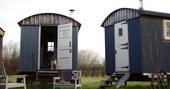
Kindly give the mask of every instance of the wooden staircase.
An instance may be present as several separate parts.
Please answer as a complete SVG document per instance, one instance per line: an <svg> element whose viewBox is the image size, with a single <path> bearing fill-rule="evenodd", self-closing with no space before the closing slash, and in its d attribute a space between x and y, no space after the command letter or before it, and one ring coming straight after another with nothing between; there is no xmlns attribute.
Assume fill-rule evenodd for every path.
<svg viewBox="0 0 170 89"><path fill-rule="evenodd" d="M113 73L110 77L109 75L109 78L102 83L98 88L99 89L105 89L107 87L112 87L114 85L116 89L123 85L124 84L126 84L126 82L129 78L130 76L129 72L117 72Z"/></svg>
<svg viewBox="0 0 170 89"><path fill-rule="evenodd" d="M60 76L60 71L56 70L39 70L36 75L36 80L42 82L53 82L53 78L59 76Z"/></svg>

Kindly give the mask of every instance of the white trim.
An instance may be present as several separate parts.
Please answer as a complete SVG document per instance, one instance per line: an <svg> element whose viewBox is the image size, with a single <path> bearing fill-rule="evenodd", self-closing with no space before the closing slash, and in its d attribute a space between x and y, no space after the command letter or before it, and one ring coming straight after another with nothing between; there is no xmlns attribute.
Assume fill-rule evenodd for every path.
<svg viewBox="0 0 170 89"><path fill-rule="evenodd" d="M39 34L38 41L38 71L40 68L40 57L41 53L40 49L41 45L41 26L39 26L39 31L38 36Z"/></svg>
<svg viewBox="0 0 170 89"><path fill-rule="evenodd" d="M121 21L123 22L116 23L114 26L114 32L115 36L114 34L115 39L114 37L115 41L115 52L116 50L115 59L115 66L116 64L115 69L116 72L125 71L129 71L129 66L130 68L129 61L129 47L128 42L129 44L128 39L129 39L128 36L128 25L126 21ZM121 36L119 36L119 28L122 28L123 32L123 35ZM127 47L127 49L122 49L122 48L126 47L125 48ZM127 45L121 45L124 44L127 43ZM125 68L126 67L128 68Z"/></svg>
<svg viewBox="0 0 170 89"><path fill-rule="evenodd" d="M167 33L166 28L166 22L170 22L170 20L163 20L163 35L165 40L170 40L170 36L167 36L166 31Z"/></svg>
<svg viewBox="0 0 170 89"><path fill-rule="evenodd" d="M66 30L71 31L68 36L65 36L68 38L64 38L64 39L68 39L63 42L69 42L70 40L72 45L72 30L73 30L72 27L72 23L69 23L67 24L58 25L58 36L57 34L58 38L57 55L57 67L58 65L57 69L62 69L60 70L65 69L72 69L72 64L73 66L72 59L72 46L71 47L67 46L67 47L62 46L64 47L60 47L61 42L62 44L61 38L62 38L63 41L63 39L62 37L59 37L64 35L61 34L61 30L62 31ZM58 55L61 54L62 51L60 50L71 50L71 53L63 56L64 55ZM68 58L63 58L66 57Z"/></svg>

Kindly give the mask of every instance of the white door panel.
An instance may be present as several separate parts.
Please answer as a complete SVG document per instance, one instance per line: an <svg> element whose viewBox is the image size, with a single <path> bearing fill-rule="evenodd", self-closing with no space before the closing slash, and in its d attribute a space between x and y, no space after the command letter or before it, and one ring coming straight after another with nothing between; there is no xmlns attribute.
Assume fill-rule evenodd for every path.
<svg viewBox="0 0 170 89"><path fill-rule="evenodd" d="M58 52L57 59L58 57L57 62L57 69L72 69L72 25L70 22L69 24L65 24L61 25L58 26L58 48L57 48L58 50L57 54Z"/></svg>
<svg viewBox="0 0 170 89"><path fill-rule="evenodd" d="M58 44L59 46L59 48L71 48L71 44L72 38L60 38L60 43L61 43L63 44Z"/></svg>
<svg viewBox="0 0 170 89"><path fill-rule="evenodd" d="M59 51L61 52L58 53L58 56L61 58L59 59L64 58L66 58L64 57L70 58L71 56L70 50L72 49L63 49Z"/></svg>
<svg viewBox="0 0 170 89"><path fill-rule="evenodd" d="M128 41L128 26L126 22L124 21L125 22L116 23L114 27L115 41L115 51L116 51L115 55L115 59L116 71L129 71L129 56Z"/></svg>

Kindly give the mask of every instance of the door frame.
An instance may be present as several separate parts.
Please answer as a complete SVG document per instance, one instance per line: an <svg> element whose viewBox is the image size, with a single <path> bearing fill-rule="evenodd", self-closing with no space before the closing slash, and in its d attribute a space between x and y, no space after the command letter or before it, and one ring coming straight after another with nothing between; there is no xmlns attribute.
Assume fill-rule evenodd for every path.
<svg viewBox="0 0 170 89"><path fill-rule="evenodd" d="M115 51L116 53L115 53L115 70L116 72L120 72L119 69L117 69L116 62L118 59L116 58L116 54L117 54L117 47L116 47L116 44L117 42L116 42L116 37L115 37L116 35L115 34L118 34L118 33L116 33L116 31L115 30L118 30L118 29L121 25L119 25L119 27L116 27L116 24L118 25L118 24L123 24L123 25L126 24L127 26L126 26L126 29L127 29L127 51L128 53L127 53L127 57L128 59L127 59L128 61L127 62L129 62L127 63L128 65L127 66L125 65L126 70L127 69L127 71L130 71L130 58L129 58L130 56L129 56L129 34L128 34L128 31L129 29L128 29L128 24L127 21L121 21L121 22L115 23L115 25L114 25L114 43L115 43ZM122 69L122 71L126 71ZM123 29L122 31L124 31ZM123 50L125 50L124 48ZM117 31L118 32L118 31ZM126 43L126 42L125 42ZM124 67L124 66L123 66Z"/></svg>
<svg viewBox="0 0 170 89"><path fill-rule="evenodd" d="M41 56L41 25L39 25L39 31L38 35L39 33L38 44L38 70L40 70L40 64L41 58L40 60Z"/></svg>
<svg viewBox="0 0 170 89"><path fill-rule="evenodd" d="M58 25L39 25L39 31L38 35L39 33L38 44L38 70L41 70L41 66L40 68L41 64L41 59L42 61L41 56L41 37L42 33L41 35L42 31L42 26L53 26L57 27L56 31L57 29L57 34L56 38L58 36ZM58 38L55 39L57 39L57 44L58 42ZM58 50L57 49L57 51L58 51Z"/></svg>

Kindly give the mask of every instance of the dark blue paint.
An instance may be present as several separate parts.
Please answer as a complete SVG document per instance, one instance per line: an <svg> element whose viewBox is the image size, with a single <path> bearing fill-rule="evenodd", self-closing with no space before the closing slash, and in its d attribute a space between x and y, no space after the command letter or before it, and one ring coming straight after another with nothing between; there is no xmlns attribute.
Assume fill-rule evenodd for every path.
<svg viewBox="0 0 170 89"><path fill-rule="evenodd" d="M38 35L39 31L38 33L39 29L39 26L22 26L21 29L22 29L21 32L21 43L20 47L21 45L20 49L21 53L20 51L20 71L27 72L36 72L38 68L38 43L39 33Z"/></svg>
<svg viewBox="0 0 170 89"><path fill-rule="evenodd" d="M153 11L141 10L126 8L120 8L111 13L103 22L101 26L105 28L105 32L106 56L106 72L108 75L112 74L115 70L115 66L114 41L115 43L114 36L114 26L113 26L115 23L123 21L127 21L128 25L129 49L129 59L130 73L134 74L139 73L139 74L144 73L152 73L156 71L164 71L169 72L170 70L170 65L169 67L170 59L170 54L169 56L170 48L170 43L169 39L168 41L163 38L163 20L167 19L168 21L170 18L170 14L168 13L157 12ZM131 12L129 13L126 12Z"/></svg>
<svg viewBox="0 0 170 89"><path fill-rule="evenodd" d="M78 62L77 58L78 54L77 56L78 50L78 27L73 27L72 36L72 69L75 70L77 69L77 60Z"/></svg>
<svg viewBox="0 0 170 89"><path fill-rule="evenodd" d="M141 73L142 71L141 52L141 40L140 36L141 38L140 33L140 19L138 18L139 19L135 19L128 21L128 27L129 43L129 55L130 71L132 73Z"/></svg>
<svg viewBox="0 0 170 89"><path fill-rule="evenodd" d="M114 41L115 43L114 38L114 26L108 26L110 27L106 27L105 30L105 53L106 57L105 61L106 69L106 73L107 75L111 75L115 70L115 53L114 49L115 51L115 46Z"/></svg>

